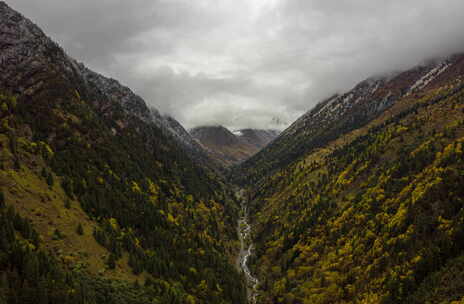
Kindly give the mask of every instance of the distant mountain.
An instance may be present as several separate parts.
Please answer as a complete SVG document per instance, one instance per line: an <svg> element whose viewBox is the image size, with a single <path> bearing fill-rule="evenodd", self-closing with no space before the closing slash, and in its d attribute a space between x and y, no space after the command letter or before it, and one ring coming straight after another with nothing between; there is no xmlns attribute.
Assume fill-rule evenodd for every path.
<svg viewBox="0 0 464 304"><path fill-rule="evenodd" d="M271 130L245 129L237 130L232 132L223 126L205 126L194 128L189 132L209 153L210 157L218 160L227 166L239 163L249 158L265 146L275 138L277 137L279 131Z"/></svg>
<svg viewBox="0 0 464 304"><path fill-rule="evenodd" d="M254 156L242 163L238 169L237 182L253 180L257 181L277 170L295 161L308 152L321 148L329 142L352 130L356 129L364 125L382 113L386 111L398 101L404 98L415 96L425 89L439 86L451 78L460 76L464 68L464 55L456 55L443 60L430 61L425 64L416 67L409 70L380 77L374 77L363 81L346 93L334 95L319 103L287 128L270 144Z"/></svg>
<svg viewBox="0 0 464 304"><path fill-rule="evenodd" d="M251 145L255 146L259 149L263 148L278 136L280 132L276 130L249 129L241 129L232 132L237 136L243 141L248 143Z"/></svg>

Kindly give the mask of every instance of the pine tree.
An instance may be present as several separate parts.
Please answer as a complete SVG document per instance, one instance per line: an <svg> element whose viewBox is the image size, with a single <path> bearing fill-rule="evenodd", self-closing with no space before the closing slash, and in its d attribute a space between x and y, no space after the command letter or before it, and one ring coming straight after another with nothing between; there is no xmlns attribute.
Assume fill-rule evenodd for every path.
<svg viewBox="0 0 464 304"><path fill-rule="evenodd" d="M147 278L146 279L144 285L145 287L149 287L154 285L154 284L153 280L149 277Z"/></svg>
<svg viewBox="0 0 464 304"><path fill-rule="evenodd" d="M7 237L6 227L0 227L0 251L7 252L10 246ZM1 285L0 287L1 289Z"/></svg>
<svg viewBox="0 0 464 304"><path fill-rule="evenodd" d="M59 230L60 229L55 229L55 230L52 237L53 240L59 240L63 238L64 236L62 234Z"/></svg>
<svg viewBox="0 0 464 304"><path fill-rule="evenodd" d="M48 175L46 168L44 168L46 167L42 168L41 172L41 176L46 179Z"/></svg>
<svg viewBox="0 0 464 304"><path fill-rule="evenodd" d="M78 235L82 235L84 234L84 230L80 222L77 227L76 232Z"/></svg>
<svg viewBox="0 0 464 304"><path fill-rule="evenodd" d="M21 164L18 156L16 156L14 160L14 169L16 170L20 170L21 168Z"/></svg>
<svg viewBox="0 0 464 304"><path fill-rule="evenodd" d="M4 191L0 191L0 209L3 209L5 206L5 196L3 192Z"/></svg>
<svg viewBox="0 0 464 304"><path fill-rule="evenodd" d="M63 181L62 182L62 186L64 190L68 197L73 198L74 194L73 187L73 183L72 179L68 178L69 177L64 177Z"/></svg>
<svg viewBox="0 0 464 304"><path fill-rule="evenodd" d="M54 179L52 173L49 172L47 176L46 181L49 186L49 187L53 187L54 181Z"/></svg>
<svg viewBox="0 0 464 304"><path fill-rule="evenodd" d="M38 279L39 275L39 262L36 253L32 253L27 255L26 256L24 268L24 273L26 278L35 283Z"/></svg>
<svg viewBox="0 0 464 304"><path fill-rule="evenodd" d="M49 302L48 290L47 281L44 279L40 279L37 285L38 292L37 303L40 304L48 304Z"/></svg>
<svg viewBox="0 0 464 304"><path fill-rule="evenodd" d="M5 102L3 102L0 107L2 113L4 114L8 113L9 109L7 103Z"/></svg>
<svg viewBox="0 0 464 304"><path fill-rule="evenodd" d="M0 304L7 304L7 296L9 289L9 285L7 275L5 272L0 275Z"/></svg>
<svg viewBox="0 0 464 304"><path fill-rule="evenodd" d="M116 258L114 254L112 253L110 253L110 254L107 261L107 265L109 268L110 269L115 269L116 265Z"/></svg>

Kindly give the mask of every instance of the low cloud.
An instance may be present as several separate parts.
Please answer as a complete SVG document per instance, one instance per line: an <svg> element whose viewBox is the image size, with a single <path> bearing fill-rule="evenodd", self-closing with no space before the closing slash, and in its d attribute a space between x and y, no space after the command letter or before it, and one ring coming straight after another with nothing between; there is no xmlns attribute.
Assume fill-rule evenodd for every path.
<svg viewBox="0 0 464 304"><path fill-rule="evenodd" d="M346 90L369 76L412 67L426 59L464 51L464 2L460 0L437 1L433 0L344 0L336 1L314 0L194 0L132 0L73 1L51 0L12 0L8 3L38 24L73 56L97 71L118 79L132 88L149 103L178 119L188 128L206 124L221 124L231 128L255 127L266 128L283 126L275 123L276 119L290 123L322 99L336 92Z"/></svg>

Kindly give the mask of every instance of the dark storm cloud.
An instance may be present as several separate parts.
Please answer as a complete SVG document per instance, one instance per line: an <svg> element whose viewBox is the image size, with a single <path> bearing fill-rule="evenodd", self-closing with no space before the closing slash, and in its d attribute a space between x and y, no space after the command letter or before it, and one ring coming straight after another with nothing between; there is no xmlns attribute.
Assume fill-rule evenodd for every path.
<svg viewBox="0 0 464 304"><path fill-rule="evenodd" d="M439 1L433 0L339 0L335 1L319 0L131 0L70 1L54 0L13 0L7 2L37 23L49 34L60 42L70 54L96 70L119 79L133 88L149 102L165 112L172 114L188 127L204 124L223 124L232 128L245 127L278 127L270 122L275 118L290 122L323 98L335 92L348 89L359 81L372 75L407 68L431 57L443 56L464 50L464 1L458 0Z"/></svg>

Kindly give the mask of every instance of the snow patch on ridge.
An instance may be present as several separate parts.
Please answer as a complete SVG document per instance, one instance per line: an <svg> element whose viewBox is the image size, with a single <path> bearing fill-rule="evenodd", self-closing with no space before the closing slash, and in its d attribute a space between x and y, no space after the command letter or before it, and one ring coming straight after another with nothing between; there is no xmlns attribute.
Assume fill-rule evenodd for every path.
<svg viewBox="0 0 464 304"><path fill-rule="evenodd" d="M441 74L449 67L451 66L451 64L447 62L441 62L418 80L411 86L406 95L409 95L415 91L416 91L420 90L424 88Z"/></svg>
<svg viewBox="0 0 464 304"><path fill-rule="evenodd" d="M242 130L235 130L231 132L233 133L233 134L237 136L243 136L243 134Z"/></svg>

